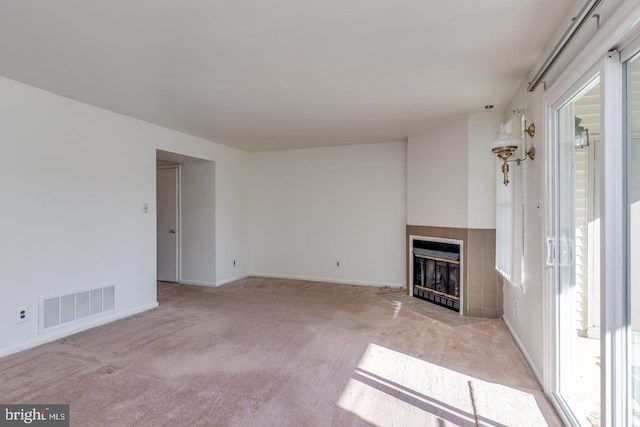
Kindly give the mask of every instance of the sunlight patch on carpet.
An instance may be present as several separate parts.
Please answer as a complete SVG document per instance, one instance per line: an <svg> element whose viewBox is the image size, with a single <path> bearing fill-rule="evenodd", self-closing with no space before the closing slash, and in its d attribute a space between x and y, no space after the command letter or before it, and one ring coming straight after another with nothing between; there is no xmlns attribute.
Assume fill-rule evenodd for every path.
<svg viewBox="0 0 640 427"><path fill-rule="evenodd" d="M540 426L546 423L534 396L527 392L477 379L375 344L369 343L354 373L339 398L336 405L375 425L469 426ZM482 357L482 355L470 355L470 357Z"/></svg>

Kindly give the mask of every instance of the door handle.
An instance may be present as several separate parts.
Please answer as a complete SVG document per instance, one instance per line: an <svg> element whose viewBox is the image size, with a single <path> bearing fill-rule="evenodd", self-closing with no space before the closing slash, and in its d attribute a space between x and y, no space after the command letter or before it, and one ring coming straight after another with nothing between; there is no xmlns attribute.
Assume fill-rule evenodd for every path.
<svg viewBox="0 0 640 427"><path fill-rule="evenodd" d="M562 236L559 240L558 252L558 266L563 267L571 266L574 261L574 244L573 240L569 237Z"/></svg>
<svg viewBox="0 0 640 427"><path fill-rule="evenodd" d="M168 231L172 234L176 234L176 229L171 229Z"/></svg>
<svg viewBox="0 0 640 427"><path fill-rule="evenodd" d="M547 237L546 241L547 245L547 256L546 265L549 266L554 266L555 264L555 238L553 237Z"/></svg>

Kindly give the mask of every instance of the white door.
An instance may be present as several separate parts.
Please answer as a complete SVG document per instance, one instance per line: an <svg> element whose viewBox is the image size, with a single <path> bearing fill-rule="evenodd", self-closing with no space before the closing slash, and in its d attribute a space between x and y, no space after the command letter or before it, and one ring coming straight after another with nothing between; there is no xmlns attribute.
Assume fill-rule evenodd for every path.
<svg viewBox="0 0 640 427"><path fill-rule="evenodd" d="M157 280L172 282L178 282L179 278L178 269L178 262L179 256L178 247L178 237L179 211L178 207L179 177L179 169L177 165L172 167L160 168L157 169Z"/></svg>

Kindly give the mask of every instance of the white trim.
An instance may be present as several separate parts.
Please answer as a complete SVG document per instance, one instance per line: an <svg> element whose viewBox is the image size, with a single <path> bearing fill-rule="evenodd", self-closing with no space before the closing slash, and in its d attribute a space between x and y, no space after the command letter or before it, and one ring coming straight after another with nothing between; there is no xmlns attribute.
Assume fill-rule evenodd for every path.
<svg viewBox="0 0 640 427"><path fill-rule="evenodd" d="M618 375L622 375L625 384L620 384L617 388L627 396L627 406L622 417L629 424L637 420L637 415L633 414L634 404L628 397L632 395L632 367L637 349L634 344L634 332L632 326L634 311L632 299L639 288L632 283L634 278L633 265L634 259L631 258L634 253L633 241L631 228L633 219L631 211L632 194L630 194L629 181L635 165L632 159L632 147L628 106L630 102L628 98L627 74L623 72L623 84L626 104L624 108L624 125L622 154L625 158L624 194L625 202L623 214L624 226L623 231L625 235L623 266L623 280L626 286L618 290L618 295L614 295L618 300L615 304L624 304L617 307L620 312L625 312L626 322L624 326L618 330L618 337L623 343L622 352L618 355L618 363L625 366L625 371L618 370ZM640 53L640 36L628 45L626 50L621 53L623 71L627 62ZM626 296L627 301L620 301L620 297L624 300Z"/></svg>
<svg viewBox="0 0 640 427"><path fill-rule="evenodd" d="M352 285L376 287L388 286L394 288L403 288L405 284L379 282L359 281L355 281L340 279L322 278L306 276L286 275L263 273L252 273L248 276L254 276L258 277L297 280L328 283Z"/></svg>
<svg viewBox="0 0 640 427"><path fill-rule="evenodd" d="M557 153L554 134L557 128L557 122L554 108L548 98L544 98L543 117L546 122L545 149L546 157L542 159L544 179L543 192L544 205L546 209L542 223L543 232L541 238L552 242L552 248L548 248L552 253L552 258L547 253L547 260L543 266L542 307L543 317L542 315L543 331L542 337L543 345L543 379L542 383L545 394L550 395L556 384L556 374L555 341L555 325L557 321L555 310L555 293L554 289L555 283L555 266L557 262L556 249L555 217L554 213L557 205L555 186L556 177L555 172L555 160Z"/></svg>
<svg viewBox="0 0 640 427"><path fill-rule="evenodd" d="M114 313L97 318L93 318L89 321L76 324L72 327L62 329L58 329L49 333L46 332L40 335L35 339L24 342L18 345L2 349L0 349L0 358L44 344L69 336L82 331L107 324L120 319L124 318L158 307L158 301L150 304L144 305L127 311Z"/></svg>
<svg viewBox="0 0 640 427"><path fill-rule="evenodd" d="M176 199L177 207L176 230L178 234L177 237L177 262L176 266L177 270L176 274L178 282L181 280L183 271L182 266L183 261L182 256L183 252L182 229L182 165L178 164L177 168Z"/></svg>
<svg viewBox="0 0 640 427"><path fill-rule="evenodd" d="M566 426L589 426L591 425L585 417L578 417L571 409L571 408L565 399L556 393L552 393L550 397L550 401L555 408L558 415Z"/></svg>
<svg viewBox="0 0 640 427"><path fill-rule="evenodd" d="M531 357L526 348L518 336L507 318L503 316L502 319L505 325L525 358L528 364L541 386L543 385L543 376L542 374L535 364L532 357Z"/></svg>
<svg viewBox="0 0 640 427"><path fill-rule="evenodd" d="M459 315L464 315L464 291L465 287L464 274L464 260L463 256L464 250L464 242L461 240L446 238L435 237L419 235L409 235L408 249L409 269L409 282L407 285L408 295L413 297L413 244L414 240L456 244L460 246L460 288L460 308Z"/></svg>
<svg viewBox="0 0 640 427"><path fill-rule="evenodd" d="M603 310L601 317L601 329L604 333L601 343L602 347L602 414L603 425L607 426L628 425L626 402L628 398L626 391L626 333L628 329L626 305L625 261L627 237L625 233L626 187L626 143L623 130L624 119L622 68L618 51L608 53L603 64L603 73L605 80L601 97L603 102L602 139L599 155L602 160L601 213L601 283L607 283L601 289L601 298Z"/></svg>
<svg viewBox="0 0 640 427"><path fill-rule="evenodd" d="M224 279L215 283L213 286L220 286L234 282L251 276L254 274L247 273L236 276L234 276L230 278Z"/></svg>
<svg viewBox="0 0 640 427"><path fill-rule="evenodd" d="M587 87L596 78L600 77L601 91L603 86L602 81L603 77L601 67L604 55L600 54L598 61L585 70L576 70L563 76L563 80L556 88L564 88L564 93L558 90L552 91L544 95L544 105L545 117L547 124L546 147L545 168L544 172L547 184L544 189L547 210L545 217L543 239L553 238L556 255L551 266L543 264L545 269L543 292L543 383L543 390L567 425L580 425L578 420L563 399L565 398L557 394L560 382L560 366L558 350L561 337L559 331L561 295L557 293L558 241L558 228L556 213L559 202L557 187L557 160L558 154L557 145L558 125L557 112L568 102Z"/></svg>
<svg viewBox="0 0 640 427"><path fill-rule="evenodd" d="M189 285L199 286L214 287L218 285L214 282L201 281L191 280L184 280L182 279L176 283L180 284Z"/></svg>
<svg viewBox="0 0 640 427"><path fill-rule="evenodd" d="M512 336L537 380L544 390L544 381L546 381L545 375L540 372L526 348L515 332L508 319L503 316L502 319L506 327ZM552 393L548 395L550 401L556 410L557 415L562 421L564 425L572 425L564 410L558 409L565 406L564 401L559 401L554 393ZM569 411L566 411L570 414L573 414Z"/></svg>

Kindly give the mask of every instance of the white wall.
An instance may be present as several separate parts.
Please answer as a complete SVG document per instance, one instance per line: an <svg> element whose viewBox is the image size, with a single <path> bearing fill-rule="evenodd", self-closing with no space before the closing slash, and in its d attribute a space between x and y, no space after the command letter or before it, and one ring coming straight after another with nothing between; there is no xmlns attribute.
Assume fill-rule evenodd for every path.
<svg viewBox="0 0 640 427"><path fill-rule="evenodd" d="M216 255L224 260L227 253L240 254L246 261L249 257L249 241L245 232L245 212L249 210L247 180L237 179L238 174L247 174L249 154L77 102L0 77L0 142L4 160L0 175L0 193L3 197L0 218L6 229L0 242L0 266L3 295L0 299L0 356L88 327L89 322L38 335L37 316L38 298L110 283L116 284L116 313L96 320L103 322L156 306L155 174L156 168L156 148L210 160L216 162L216 215ZM217 267L216 282L249 272L246 264L235 271ZM29 306L30 321L16 325L16 307ZM143 214L142 203L150 203L150 214Z"/></svg>
<svg viewBox="0 0 640 427"><path fill-rule="evenodd" d="M418 134L409 136L407 146L407 224L466 228L468 220L468 186L469 174L467 161L469 136L468 117L460 119L428 130Z"/></svg>
<svg viewBox="0 0 640 427"><path fill-rule="evenodd" d="M250 196L250 178L251 154L227 148L225 152L217 154L216 169L216 270L217 285L228 283L245 276L250 272L250 247L251 243L250 234L250 216L253 206ZM232 264L235 259L236 265Z"/></svg>
<svg viewBox="0 0 640 427"><path fill-rule="evenodd" d="M468 215L467 228L476 229L494 229L496 225L496 192L495 183L497 170L496 165L496 156L489 150L488 146L494 140L502 122L502 117L500 113L483 112L476 114L470 115L468 122L469 127L468 154Z"/></svg>
<svg viewBox="0 0 640 427"><path fill-rule="evenodd" d="M414 225L486 229L495 228L495 157L488 148L499 129L502 117L499 113L482 112L477 114L473 114L414 135L409 135L407 149L407 224Z"/></svg>
<svg viewBox="0 0 640 427"><path fill-rule="evenodd" d="M179 161L181 155L215 162L215 188L211 190L215 196L215 264L216 285L221 285L246 276L250 270L250 250L249 217L251 208L249 174L252 154L229 147L160 128L168 132L168 135L175 135L175 138L157 137L154 141L158 149L163 151L178 154L174 157ZM236 267L232 264L236 259Z"/></svg>
<svg viewBox="0 0 640 427"><path fill-rule="evenodd" d="M180 230L181 254L180 283L209 286L216 286L215 229L215 162L201 162L193 163L189 162L181 164L180 188L181 205Z"/></svg>
<svg viewBox="0 0 640 427"><path fill-rule="evenodd" d="M252 171L252 270L256 274L364 284L402 286L405 281L406 169L406 144L402 142L254 153ZM335 267L338 260L341 267Z"/></svg>
<svg viewBox="0 0 640 427"><path fill-rule="evenodd" d="M543 326L542 322L543 304L543 293L542 286L545 269L543 260L544 240L542 222L542 207L539 201L543 196L544 184L543 169L544 165L546 124L543 117L542 100L542 90L527 94L524 90L513 101L505 117L511 117L511 110L524 107L526 122L535 124L537 134L532 138L527 137L528 146L536 149L536 159L526 161L526 182L524 202L525 255L522 289L505 282L504 291L504 320L510 327L516 338L521 344L537 376L541 379L544 358L543 349ZM510 172L511 184L518 190L521 185L521 168L513 164ZM519 306L519 315L515 312L516 300ZM520 198L520 192L516 191L516 199ZM527 86L523 81L523 88Z"/></svg>

